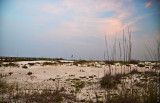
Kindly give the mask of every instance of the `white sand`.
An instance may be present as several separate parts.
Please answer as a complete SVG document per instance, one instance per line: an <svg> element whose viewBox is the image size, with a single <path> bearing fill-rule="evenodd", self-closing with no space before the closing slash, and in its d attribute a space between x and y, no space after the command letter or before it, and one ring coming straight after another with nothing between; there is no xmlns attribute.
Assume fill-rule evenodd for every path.
<svg viewBox="0 0 160 103"><path fill-rule="evenodd" d="M41 63L45 61L24 61L22 62L17 62L20 66L19 68L15 67L0 67L0 74L5 74L10 75L7 73L11 72L14 73L10 76L7 76L5 79L10 83L19 83L21 88L38 88L42 89L47 87L45 86L47 86L52 89L55 89L58 84L57 79L55 78L59 78L59 83L59 87L65 87L65 88L68 92L68 94L71 90L75 90L75 88L70 86L75 84L70 81L66 81L67 79L71 79L78 78L82 80L80 81L85 81L86 85L85 88L82 89L80 93L77 93L77 98L82 99L89 99L88 92L92 99L95 95L94 91L98 92L102 92L100 94L104 95L105 94L105 90L100 89L98 83L95 82L98 82L104 75L104 73L109 73L109 67L107 66L102 66L101 68L95 67L88 67L70 66L63 65L53 66L43 66L39 64L37 64L33 66L29 66L28 63L34 63L38 62ZM117 73L121 73L121 68L120 66L111 66L112 74ZM139 70L140 71L144 71L144 69L144 68L138 68L136 66L132 65L132 69L134 68ZM26 64L28 68L26 69L22 68L23 64L24 65ZM32 72L34 74L30 75L27 75L28 72ZM97 76L93 78L89 78L89 76L94 76L92 75L96 75ZM129 70L127 66L125 70L127 72L125 73L129 72ZM50 78L52 79L56 79L55 81L49 80ZM86 84L89 82L94 82L91 84ZM146 69L146 67L145 70L149 70L150 69ZM122 70L123 72L124 70L124 69ZM82 78L85 77L87 78Z"/></svg>

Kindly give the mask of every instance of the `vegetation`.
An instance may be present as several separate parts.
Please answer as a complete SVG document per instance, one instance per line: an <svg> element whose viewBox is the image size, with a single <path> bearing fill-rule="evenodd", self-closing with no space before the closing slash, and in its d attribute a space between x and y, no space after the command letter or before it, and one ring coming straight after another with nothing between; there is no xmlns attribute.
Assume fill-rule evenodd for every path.
<svg viewBox="0 0 160 103"><path fill-rule="evenodd" d="M9 84L4 80L3 79L5 76L1 74L0 77L1 77L0 82L0 95L1 97L0 102L23 102L21 101L30 103L28 102L41 103L46 102L53 103L51 102L57 103L62 102L60 103L67 102L73 103L82 101L87 102L92 102L94 103L96 101L96 103L156 103L159 96L156 91L160 88L156 86L160 84L157 81L158 77L157 72L153 71L148 71L140 72L136 69L132 69L128 74L117 74L115 75L107 74L100 80L100 84L102 91L103 89L108 93L105 95L99 95L102 93L96 92L95 93L95 101L91 97L90 101L84 100L76 100L76 97L77 93L80 93L81 89L85 88L86 85L84 81L79 81L82 79L76 78L70 79L70 80L73 84L74 89L71 89L68 93L66 88L64 87L60 87L60 88L55 90L49 89L48 88L44 89L40 92L38 88L35 90L27 90L33 92L28 92L26 93L24 89L20 90L18 84ZM123 85L127 84L126 79L131 80L133 75L135 76L135 73L137 77L143 77L141 78L140 78L140 82L134 81L130 81L134 83L130 86L130 88L129 89L124 86ZM115 90L116 92L119 84L122 89L122 90L117 93L114 93ZM94 79L95 75L91 75L87 78ZM53 82L55 82L58 80L50 78L49 80ZM32 75L32 72L28 72L27 75ZM102 96L106 97L104 98L106 99L101 100ZM69 77L76 77L73 75L69 75ZM12 72L9 72L10 75L12 75ZM93 86L94 83L89 84ZM154 79L154 82L151 81ZM124 81L124 76L125 78L125 80ZM133 88L136 87L137 89Z"/></svg>
<svg viewBox="0 0 160 103"><path fill-rule="evenodd" d="M157 73L153 71L145 71L144 74L145 75L149 77L149 76L154 77L152 76L157 76Z"/></svg>
<svg viewBox="0 0 160 103"><path fill-rule="evenodd" d="M45 90L41 93L36 92L30 95L26 96L26 102L28 103L32 102L41 103L57 103L65 101L67 101L71 103L73 103L73 102L75 98L73 95L70 95L59 91L55 91Z"/></svg>
<svg viewBox="0 0 160 103"><path fill-rule="evenodd" d="M113 65L117 62L115 61L111 61L113 60L109 61L105 61L105 64L108 64Z"/></svg>
<svg viewBox="0 0 160 103"><path fill-rule="evenodd" d="M33 66L36 64L34 63L28 63L28 65Z"/></svg>
<svg viewBox="0 0 160 103"><path fill-rule="evenodd" d="M139 70L134 69L129 73L132 74L140 74L142 72L137 71Z"/></svg>
<svg viewBox="0 0 160 103"><path fill-rule="evenodd" d="M11 62L5 64L1 64L2 66L7 67L19 67L19 65L15 63Z"/></svg>
<svg viewBox="0 0 160 103"><path fill-rule="evenodd" d="M137 97L132 95L131 94L126 92L122 92L121 94L114 96L114 94L112 98L110 94L107 95L107 102L105 103L141 103L139 102Z"/></svg>
<svg viewBox="0 0 160 103"><path fill-rule="evenodd" d="M15 59L6 59L2 62L12 62L25 61L30 61L26 58L17 58Z"/></svg>
<svg viewBox="0 0 160 103"><path fill-rule="evenodd" d="M1 89L5 89L9 87L9 85L5 80L1 79L0 80L0 87Z"/></svg>
<svg viewBox="0 0 160 103"><path fill-rule="evenodd" d="M105 67L104 70L104 78L103 76L99 82L99 69L98 70L98 77L94 78L95 76L79 76L79 78L72 78L76 76L74 75L69 75L69 79L65 80L70 82L72 87L67 92L67 89L59 84L60 82L59 78L51 79L53 78L51 78L46 81L57 82L58 79L58 83L56 85L56 90L45 88L47 89L41 89L41 91L40 92L38 86L34 92L34 89L28 89L29 92L26 92L26 90L20 90L20 89L18 85L19 84L13 85L8 84L5 80L2 79L7 76L9 76L8 75L0 74L0 97L2 97L0 101L0 103L11 102L44 103L55 103L62 102L60 103L66 102L70 103L81 102L87 102L94 103L92 102L101 103L154 103L158 102L158 98L160 98L159 91L159 80L160 74L156 71L160 67L158 63L160 59L160 55L159 51L160 47L160 41L159 43L158 52L157 56L155 50L149 49L151 48L146 47L149 53L151 58L156 61L155 65L151 68L156 70L154 71L150 70L151 71L145 71L141 72L137 69L133 69L131 65L131 64L135 64L139 67L147 70L148 69L142 67L148 66L147 67L150 65L146 65L142 64L135 60L131 60L131 50L132 46L131 37L131 33L129 29L128 30L128 40L126 37L123 30L123 42L119 41L119 61L116 61L117 50L116 37L114 42L112 54L110 55L113 57L109 57L108 46L107 41L105 36L105 40L107 52L107 60L105 60L105 54L104 57L104 61L103 65L108 66L110 71L109 74L105 74ZM88 84L90 85L95 93L94 97L91 99L90 94L86 95L89 99L89 101L83 99L81 100L76 100L76 96L81 90L81 89L85 88ZM81 60L76 60L73 65L78 65L78 64L82 65L91 63L91 64L96 62L91 61ZM59 62L45 62L42 64L43 66L48 65L57 65L61 63ZM116 71L117 67L116 67L115 63L120 63L121 69L121 74L117 74ZM1 64L1 66L5 66L6 67L10 66L14 67L18 65L14 63ZM106 94L102 94L101 92L97 92L94 89L103 90L104 90ZM81 79L88 79L88 83L87 85L86 81L81 81ZM31 66L36 65L33 63L29 63L27 64ZM32 75L32 72L28 72L27 75ZM94 79L98 80L96 82L92 82L93 79ZM28 68L25 64L22 68ZM114 76L112 72L114 68L115 74L114 72ZM11 72L9 72L9 75L10 75L14 74ZM100 100L103 96L106 97ZM99 83L101 88L101 89L99 87ZM123 68L124 74L122 71ZM124 73L127 71L127 74ZM95 86L96 84L96 88L94 88ZM95 99L95 101L93 100L92 99ZM115 66L110 66L113 65Z"/></svg>
<svg viewBox="0 0 160 103"><path fill-rule="evenodd" d="M152 69L160 69L160 63L159 65L157 64L158 65L153 65Z"/></svg>
<svg viewBox="0 0 160 103"><path fill-rule="evenodd" d="M76 60L74 63L74 65L78 65L79 64L84 65L82 64L92 63L93 61L81 60Z"/></svg>
<svg viewBox="0 0 160 103"><path fill-rule="evenodd" d="M130 60L130 64L137 64L140 63L136 60Z"/></svg>
<svg viewBox="0 0 160 103"><path fill-rule="evenodd" d="M10 77L13 73L14 72L9 72Z"/></svg>
<svg viewBox="0 0 160 103"><path fill-rule="evenodd" d="M43 62L42 66L43 65L44 66L49 65L53 65L54 66L58 65L58 63L52 62Z"/></svg>
<svg viewBox="0 0 160 103"><path fill-rule="evenodd" d="M119 74L115 75L107 74L101 79L100 83L102 88L109 89L115 89L117 85L120 81L121 75Z"/></svg>
<svg viewBox="0 0 160 103"><path fill-rule="evenodd" d="M145 67L145 65L143 64L138 64L138 67Z"/></svg>
<svg viewBox="0 0 160 103"><path fill-rule="evenodd" d="M18 84L14 85L10 85L5 81L0 79L0 94L1 96L0 103L6 103L11 102L9 103L15 102L19 102L19 103L23 102L30 103L32 102L37 103L57 103L62 102L66 101L64 102L74 103L75 99L75 96L70 94L66 94L65 92L56 90L57 91L46 89L44 89L41 93L38 91L34 91L26 93L26 92L21 90L20 92L19 89ZM9 96L3 96L7 94ZM31 91L30 89L29 91Z"/></svg>
<svg viewBox="0 0 160 103"><path fill-rule="evenodd" d="M24 65L21 67L26 69L29 68L25 65Z"/></svg>
<svg viewBox="0 0 160 103"><path fill-rule="evenodd" d="M28 72L27 75L32 75L32 72Z"/></svg>

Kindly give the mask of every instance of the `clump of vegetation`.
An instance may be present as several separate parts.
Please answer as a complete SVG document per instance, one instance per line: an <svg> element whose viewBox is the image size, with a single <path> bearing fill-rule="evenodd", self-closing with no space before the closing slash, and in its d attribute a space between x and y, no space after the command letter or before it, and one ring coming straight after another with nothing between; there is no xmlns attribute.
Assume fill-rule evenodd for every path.
<svg viewBox="0 0 160 103"><path fill-rule="evenodd" d="M139 98L137 98L137 97L133 95L133 96L129 93L123 91L122 93L118 95L113 95L112 97L109 93L107 96L107 102L105 103L141 103L139 102Z"/></svg>
<svg viewBox="0 0 160 103"><path fill-rule="evenodd" d="M64 87L63 86L60 90L61 92L66 91Z"/></svg>
<svg viewBox="0 0 160 103"><path fill-rule="evenodd" d="M9 87L9 84L4 80L0 79L0 87L1 89L5 89Z"/></svg>
<svg viewBox="0 0 160 103"><path fill-rule="evenodd" d="M2 67L3 66L1 61L0 63L0 67Z"/></svg>
<svg viewBox="0 0 160 103"><path fill-rule="evenodd" d="M130 65L131 64L127 64L125 65L129 67Z"/></svg>
<svg viewBox="0 0 160 103"><path fill-rule="evenodd" d="M82 79L87 78L86 76L79 76L81 77L78 77Z"/></svg>
<svg viewBox="0 0 160 103"><path fill-rule="evenodd" d="M41 65L45 66L46 65L55 65L53 66L58 65L57 63L53 62L45 62Z"/></svg>
<svg viewBox="0 0 160 103"><path fill-rule="evenodd" d="M107 89L111 89L116 88L118 82L119 84L120 82L121 75L119 74L115 75L107 74L101 79L100 84L101 82L101 87Z"/></svg>
<svg viewBox="0 0 160 103"><path fill-rule="evenodd" d="M95 76L88 76L89 78L93 78Z"/></svg>
<svg viewBox="0 0 160 103"><path fill-rule="evenodd" d="M77 78L74 78L70 80L76 81L79 81L81 79Z"/></svg>
<svg viewBox="0 0 160 103"><path fill-rule="evenodd" d="M147 88L144 88L144 92L136 90L134 90L131 92L125 90L123 91L119 94L115 95L107 94L106 99L106 103L156 103L158 102L157 99L159 96L157 93L157 89L158 89L156 85L157 84L149 83L147 87L145 86ZM139 84L136 85L144 87L143 86L145 85Z"/></svg>
<svg viewBox="0 0 160 103"><path fill-rule="evenodd" d="M122 65L127 65L128 63L128 61L120 61L118 62Z"/></svg>
<svg viewBox="0 0 160 103"><path fill-rule="evenodd" d="M139 70L134 69L129 73L132 74L140 74L142 72L137 71Z"/></svg>
<svg viewBox="0 0 160 103"><path fill-rule="evenodd" d="M13 61L29 61L25 58L18 58Z"/></svg>
<svg viewBox="0 0 160 103"><path fill-rule="evenodd" d="M142 94L142 102L147 103L158 103L158 98L160 98L160 96L157 92L159 88L158 89L157 84L149 83L146 89L145 88L145 93Z"/></svg>
<svg viewBox="0 0 160 103"><path fill-rule="evenodd" d="M27 93L23 91L18 91L20 90L18 86L14 85L10 85L5 81L0 79L0 92L1 96L0 103L6 103L11 102L11 103L16 101L16 102L20 103L25 101L27 103L34 103L32 102L37 103L61 103L65 102L70 103L74 103L76 100L75 96L73 94L71 95L72 94L67 94L63 91L57 91L59 90L53 91L55 90L46 89L42 90L41 94L39 91L34 91L31 93L29 92Z"/></svg>
<svg viewBox="0 0 160 103"><path fill-rule="evenodd" d="M0 74L0 79L4 77L8 77L7 76L6 74Z"/></svg>
<svg viewBox="0 0 160 103"><path fill-rule="evenodd" d="M81 89L85 87L85 82L83 81L80 81L76 82L74 86L76 90L75 89L76 93L80 91Z"/></svg>
<svg viewBox="0 0 160 103"><path fill-rule="evenodd" d="M82 64L81 65L93 62L93 61L81 60L76 60L74 63L74 65Z"/></svg>
<svg viewBox="0 0 160 103"><path fill-rule="evenodd" d="M47 80L54 81L56 80L52 78L50 78Z"/></svg>
<svg viewBox="0 0 160 103"><path fill-rule="evenodd" d="M130 60L130 62L128 63L132 64L136 64L140 63L136 60Z"/></svg>
<svg viewBox="0 0 160 103"><path fill-rule="evenodd" d="M32 75L32 72L28 72L27 75Z"/></svg>
<svg viewBox="0 0 160 103"><path fill-rule="evenodd" d="M145 87L146 85L146 84L138 82L135 84L137 87Z"/></svg>
<svg viewBox="0 0 160 103"><path fill-rule="evenodd" d="M13 73L14 72L11 72L7 73L11 76Z"/></svg>
<svg viewBox="0 0 160 103"><path fill-rule="evenodd" d="M71 102L71 103L75 100L75 96L64 93L59 91L55 91L45 90L46 91L42 91L42 93L38 93L36 92L26 97L27 103L33 102L40 103L54 103L52 102L57 103L61 102L62 103L63 101L67 102Z"/></svg>
<svg viewBox="0 0 160 103"><path fill-rule="evenodd" d="M13 67L19 67L19 65L15 63L9 62L11 63L1 64L5 67L10 67L8 66Z"/></svg>
<svg viewBox="0 0 160 103"><path fill-rule="evenodd" d="M4 62L13 62L26 61L34 61L26 58L16 58L14 59L5 59Z"/></svg>
<svg viewBox="0 0 160 103"><path fill-rule="evenodd" d="M13 91L14 87L13 83L12 85L8 84L6 80L5 80L0 77L0 94L1 96L0 103L5 103L7 102L3 102L4 95L5 95L9 92Z"/></svg>
<svg viewBox="0 0 160 103"><path fill-rule="evenodd" d="M160 65L153 65L152 69L160 69Z"/></svg>
<svg viewBox="0 0 160 103"><path fill-rule="evenodd" d="M88 61L84 60L78 60L73 63L77 64L84 64Z"/></svg>
<svg viewBox="0 0 160 103"><path fill-rule="evenodd" d="M29 68L25 65L24 65L21 67L26 69Z"/></svg>
<svg viewBox="0 0 160 103"><path fill-rule="evenodd" d="M145 70L144 75L149 76L156 76L158 74L156 72L152 71L146 71Z"/></svg>
<svg viewBox="0 0 160 103"><path fill-rule="evenodd" d="M28 65L33 66L36 64L34 63L28 63Z"/></svg>
<svg viewBox="0 0 160 103"><path fill-rule="evenodd" d="M105 64L107 64L113 65L117 62L113 61L105 61Z"/></svg>
<svg viewBox="0 0 160 103"><path fill-rule="evenodd" d="M143 64L138 64L138 67L145 67L145 65Z"/></svg>

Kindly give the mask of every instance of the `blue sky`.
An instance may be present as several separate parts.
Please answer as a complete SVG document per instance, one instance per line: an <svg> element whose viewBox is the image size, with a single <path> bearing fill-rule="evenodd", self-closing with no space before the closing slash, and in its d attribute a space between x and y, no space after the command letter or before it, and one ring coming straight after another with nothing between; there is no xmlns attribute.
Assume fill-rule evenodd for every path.
<svg viewBox="0 0 160 103"><path fill-rule="evenodd" d="M155 38L160 38L160 22L158 18L160 17L160 13L159 9L160 5L160 0L84 0L86 1L80 0L1 0L0 3L0 56L11 56L44 57L60 57L70 59L72 54L74 55L73 59L86 59L103 60L103 54L105 50L105 43L104 38L106 34L109 47L109 51L112 52L112 48L114 41L115 36L117 32L117 41L122 39L122 31L125 30L126 35L128 26L132 32L132 40L133 44L132 53L132 58L135 59L143 60L146 49L144 45L155 47L153 42Z"/></svg>

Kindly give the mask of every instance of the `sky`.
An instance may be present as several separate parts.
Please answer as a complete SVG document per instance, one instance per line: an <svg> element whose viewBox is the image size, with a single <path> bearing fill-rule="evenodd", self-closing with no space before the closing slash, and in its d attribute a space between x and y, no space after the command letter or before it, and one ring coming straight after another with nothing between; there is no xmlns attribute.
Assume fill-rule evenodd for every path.
<svg viewBox="0 0 160 103"><path fill-rule="evenodd" d="M111 55L115 38L116 38L116 41L122 43L123 31L127 39L128 33L128 27L131 32L132 38L132 59L141 60L147 59L145 57L149 55L146 51L145 45L151 48L157 47L154 43L155 39L160 39L160 0L0 0L0 56L33 57L48 57L55 58L76 59L99 60L104 60L104 52L106 52L105 39L105 34L108 45L109 56ZM117 58L119 58L118 43L117 46ZM73 58L70 56L73 55Z"/></svg>

